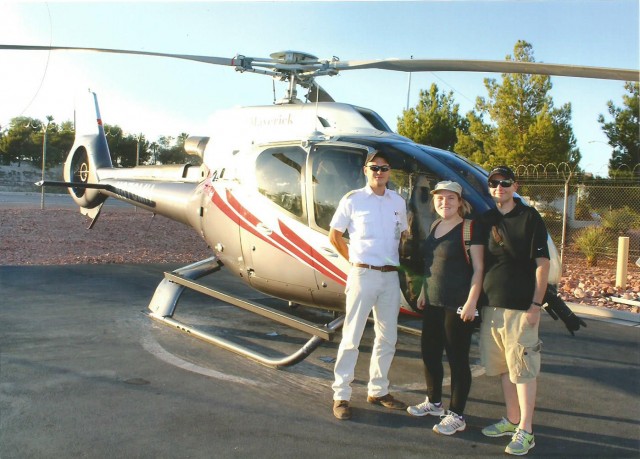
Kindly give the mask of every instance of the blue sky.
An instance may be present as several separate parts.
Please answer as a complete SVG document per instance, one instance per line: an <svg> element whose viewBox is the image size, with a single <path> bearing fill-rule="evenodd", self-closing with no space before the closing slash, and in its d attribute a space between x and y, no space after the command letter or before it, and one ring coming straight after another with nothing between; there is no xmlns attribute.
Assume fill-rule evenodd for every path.
<svg viewBox="0 0 640 459"><path fill-rule="evenodd" d="M289 49L307 52L322 58L336 56L344 60L392 58L504 59L519 38L532 43L536 60L541 62L639 69L639 9L637 0L581 1L451 1L411 2L131 2L127 3L63 2L34 3L10 2L0 4L0 43L117 48L226 57L237 55L268 57L273 52ZM98 93L104 122L119 125L128 133L143 133L152 141L160 134L175 135L184 132L194 135L207 135L206 126L213 111L240 105L272 104L273 83L270 77L236 73L233 69L175 60L87 53L0 51L0 126L6 125L11 117L22 115L43 119L52 114L57 122L73 119L74 104L89 87ZM441 72L413 74L408 94L408 74L377 70L358 70L318 80L336 100L375 109L394 128L408 97L411 107L417 103L419 91L435 83L442 89L452 92L463 113L472 109L477 96L487 96L483 78L501 78L494 74ZM621 106L624 82L554 77L552 95L556 106L572 103L574 132L583 156L581 167L604 176L610 151L596 118L600 112L605 114L608 99ZM281 98L285 86L276 82L276 97Z"/></svg>

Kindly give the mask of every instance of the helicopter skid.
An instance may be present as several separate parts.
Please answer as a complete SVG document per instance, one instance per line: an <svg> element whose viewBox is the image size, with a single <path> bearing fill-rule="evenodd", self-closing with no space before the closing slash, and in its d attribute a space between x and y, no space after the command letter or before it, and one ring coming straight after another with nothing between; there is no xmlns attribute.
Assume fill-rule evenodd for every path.
<svg viewBox="0 0 640 459"><path fill-rule="evenodd" d="M212 257L170 272L165 272L165 277L158 286L149 305L150 312L148 316L165 324L215 345L252 359L269 367L280 368L294 365L302 361L324 342L332 340L336 330L341 327L344 321L344 316L339 317L328 324L321 326L305 320L259 304L235 297L211 288L194 280L213 273L219 270L221 265L216 257ZM187 325L173 318L178 301L185 288L190 289L241 308L304 332L313 335L305 344L292 354L281 358L273 358L238 344Z"/></svg>

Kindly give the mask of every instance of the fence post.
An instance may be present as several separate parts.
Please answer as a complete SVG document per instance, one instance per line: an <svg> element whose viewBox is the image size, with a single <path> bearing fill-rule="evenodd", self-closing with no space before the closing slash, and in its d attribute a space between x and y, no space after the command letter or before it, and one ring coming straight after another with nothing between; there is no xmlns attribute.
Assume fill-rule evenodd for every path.
<svg viewBox="0 0 640 459"><path fill-rule="evenodd" d="M566 241L566 233L568 214L569 188L569 182L571 178L571 173L570 171L569 176L565 182L564 191L564 205L563 212L562 233L561 237L560 258L561 272L563 265L563 258Z"/></svg>
<svg viewBox="0 0 640 459"><path fill-rule="evenodd" d="M622 237L622 236L618 238L617 270L616 271L616 287L626 288L627 272L628 257L629 247L629 237Z"/></svg>

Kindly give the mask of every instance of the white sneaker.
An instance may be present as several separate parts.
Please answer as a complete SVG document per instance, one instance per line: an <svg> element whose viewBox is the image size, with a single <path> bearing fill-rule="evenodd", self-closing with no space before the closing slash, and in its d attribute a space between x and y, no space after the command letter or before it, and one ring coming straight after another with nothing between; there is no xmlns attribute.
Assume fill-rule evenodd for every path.
<svg viewBox="0 0 640 459"><path fill-rule="evenodd" d="M459 416L455 413L451 411L447 411L445 415L441 416L441 420L439 424L434 425L433 430L434 432L445 435L452 435L459 431L464 431L466 427L466 423L463 418Z"/></svg>
<svg viewBox="0 0 640 459"><path fill-rule="evenodd" d="M439 406L430 402L428 397L426 397L425 401L421 403L407 408L407 412L411 415L420 417L422 416L429 415L440 416L444 414L444 410L441 404Z"/></svg>

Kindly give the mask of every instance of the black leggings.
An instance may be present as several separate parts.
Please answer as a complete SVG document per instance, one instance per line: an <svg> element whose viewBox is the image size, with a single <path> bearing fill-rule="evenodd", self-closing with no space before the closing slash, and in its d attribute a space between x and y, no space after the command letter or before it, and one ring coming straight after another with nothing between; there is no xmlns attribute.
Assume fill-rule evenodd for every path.
<svg viewBox="0 0 640 459"><path fill-rule="evenodd" d="M459 415L463 415L472 380L469 359L469 353L472 335L474 328L473 322L464 322L454 310L426 305L423 315L423 326L421 342L422 349L422 356L425 367L425 376L429 401L433 403L441 402L444 371L442 360L444 349L449 362L451 376L451 401L449 409Z"/></svg>

